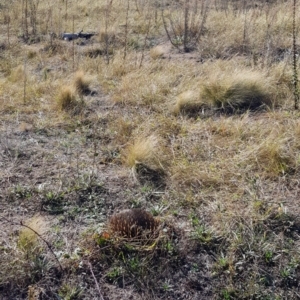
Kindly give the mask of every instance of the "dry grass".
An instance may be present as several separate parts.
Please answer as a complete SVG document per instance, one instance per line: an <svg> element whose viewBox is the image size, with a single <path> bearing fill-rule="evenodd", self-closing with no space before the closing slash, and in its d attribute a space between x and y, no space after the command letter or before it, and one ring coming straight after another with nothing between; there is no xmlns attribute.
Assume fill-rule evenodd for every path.
<svg viewBox="0 0 300 300"><path fill-rule="evenodd" d="M77 71L74 77L74 81L73 84L76 91L81 95L87 94L91 92L90 87L91 82L91 78L86 75L85 75L83 71Z"/></svg>
<svg viewBox="0 0 300 300"><path fill-rule="evenodd" d="M58 109L64 111L71 111L75 109L78 105L78 102L76 98L75 93L72 87L67 86L63 86L60 91L58 95L56 100L57 106Z"/></svg>
<svg viewBox="0 0 300 300"><path fill-rule="evenodd" d="M291 1L270 1L262 3L239 1L207 1L209 8L201 39L185 54L168 43L161 16L162 8L167 19L172 14L176 34L181 35L183 30L183 11L178 8L179 1L158 2L147 0L128 1L114 1L95 2L91 0L54 2L39 1L37 16L37 33L33 34L34 14L30 6L28 17L29 39L22 39L24 28L21 2L4 0L0 6L11 17L9 43L7 21L0 23L0 154L1 218L5 221L0 232L2 265L0 272L0 299L20 299L35 291L50 299L94 299L98 298L121 299L174 299L188 297L195 299L294 299L298 298L299 266L299 166L300 134L299 113L293 110L292 70L290 60L292 18ZM160 225L154 239L143 235L138 239L112 235L104 230L109 227L109 216L134 207L159 217ZM80 39L70 42L49 38L49 32L72 32L74 23L74 32L98 32L91 40ZM28 218L29 225L48 241L53 252L30 231L17 225ZM117 229L122 232L127 224L127 214ZM194 34L199 29L191 19L189 25ZM197 3L200 18L200 1L188 1L193 5ZM132 170L136 180L132 180L128 170ZM176 38L181 48L182 35ZM300 15L297 7L297 28ZM134 222L124 229L130 231ZM44 217L34 217L38 212Z"/></svg>
<svg viewBox="0 0 300 300"><path fill-rule="evenodd" d="M158 46L153 47L155 48L150 49L150 57L153 59L158 59L163 57L166 53L166 51L163 46L158 45Z"/></svg>
<svg viewBox="0 0 300 300"><path fill-rule="evenodd" d="M173 109L173 111L177 116L180 112L181 113L193 116L194 115L198 115L203 110L205 106L205 102L201 100L200 96L200 92L199 92L191 90L184 92L177 96L176 103Z"/></svg>
<svg viewBox="0 0 300 300"><path fill-rule="evenodd" d="M47 224L44 218L39 214L24 222L25 226L20 228L18 240L12 240L10 245L2 253L3 258L8 262L3 265L0 271L0 283L2 287L8 287L18 289L22 286L26 288L31 284L39 280L42 272L47 272L49 268L48 262L44 255L44 246L38 236L30 229L32 229L41 235L45 234L47 230ZM10 251L6 250L10 249Z"/></svg>
<svg viewBox="0 0 300 300"><path fill-rule="evenodd" d="M216 77L215 80L210 80L210 82L203 85L201 91L201 100L209 105L221 110L233 112L234 111L244 111L248 109L252 110L262 108L272 108L275 104L272 100L272 87L275 91L275 87L271 85L273 82L263 77L260 73L245 71L242 73L237 72L234 74L228 74L224 75L220 78Z"/></svg>
<svg viewBox="0 0 300 300"><path fill-rule="evenodd" d="M163 141L156 136L154 135L144 138L141 137L135 140L135 142L127 147L127 148L124 160L126 165L132 168L136 168L137 165L142 164L146 165L151 168L156 169L164 169L163 164L165 159L163 151Z"/></svg>
<svg viewBox="0 0 300 300"><path fill-rule="evenodd" d="M36 232L40 235L43 235L46 231L46 223L43 217L38 215L36 215L25 223L25 225L29 227L23 227L20 231L19 236L18 245L22 251L31 252L37 247L40 242L39 238L35 232Z"/></svg>
<svg viewBox="0 0 300 300"><path fill-rule="evenodd" d="M135 104L153 107L163 107L164 103L168 102L168 98L172 95L172 90L175 89L174 83L177 81L177 73L182 66L179 66L175 64L162 61L160 62L155 61L142 70L132 66L132 71L122 75L122 79L117 88L113 94L113 98L116 102L120 102L126 104L137 105Z"/></svg>
<svg viewBox="0 0 300 300"><path fill-rule="evenodd" d="M165 185L167 170L167 149L165 148L164 141L156 136L154 135L145 138L138 138L133 144L129 145L125 151L124 158L125 164L132 168L134 178L141 183L148 185L152 185L158 188L166 186Z"/></svg>

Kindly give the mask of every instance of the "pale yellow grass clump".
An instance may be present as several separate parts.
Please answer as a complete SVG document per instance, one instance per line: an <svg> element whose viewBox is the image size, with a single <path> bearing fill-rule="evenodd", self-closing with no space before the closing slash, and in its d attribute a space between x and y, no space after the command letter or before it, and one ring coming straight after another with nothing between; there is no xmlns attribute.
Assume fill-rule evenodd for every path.
<svg viewBox="0 0 300 300"><path fill-rule="evenodd" d="M73 88L68 86L63 86L59 92L56 101L58 109L64 111L69 111L73 109L77 106L77 102Z"/></svg>
<svg viewBox="0 0 300 300"><path fill-rule="evenodd" d="M204 103L206 103L214 108L232 112L237 111L243 111L249 109L257 109L263 107L272 108L275 104L273 100L274 96L272 93L274 88L272 85L272 80L266 77L262 74L258 72L243 70L238 70L233 74L226 74L226 78L223 74L220 78L212 79L202 84L201 91L201 98Z"/></svg>
<svg viewBox="0 0 300 300"><path fill-rule="evenodd" d="M150 57L153 59L157 59L161 58L165 55L166 51L163 46L159 45L157 46L156 46L151 49L150 50Z"/></svg>
<svg viewBox="0 0 300 300"><path fill-rule="evenodd" d="M167 164L167 150L162 139L155 135L152 135L148 137L140 137L135 140L136 141L127 148L124 153L124 161L127 166L131 167L132 174L135 180L143 184L154 186L158 188L165 186L166 182L168 162Z"/></svg>
<svg viewBox="0 0 300 300"><path fill-rule="evenodd" d="M180 113L191 115L197 114L199 112L205 107L205 103L201 100L199 91L193 90L188 90L178 95L177 97L175 106L173 107L173 111L176 115Z"/></svg>
<svg viewBox="0 0 300 300"><path fill-rule="evenodd" d="M298 169L299 163L298 149L299 145L297 133L297 127L298 123L293 120L286 122L284 115L281 113L274 113L269 120L265 120L261 119L257 124L252 121L249 125L252 127L245 136L245 141L240 145L245 147L237 154L233 160L237 162L238 165L257 173L268 178L278 178L278 176L283 176L287 174L293 174Z"/></svg>
<svg viewBox="0 0 300 300"><path fill-rule="evenodd" d="M266 133L261 132L262 136L252 146L251 144L235 158L241 161L238 163L242 165L246 164L249 169L249 167L254 171L259 170L260 173L267 177L275 178L279 176L284 175L287 173L293 173L297 168L299 164L297 154L298 141L297 140L297 133L293 127L286 130L290 132L285 133L285 126L281 125L277 125L278 131L273 130L272 125L268 124L265 129ZM258 133L259 129L257 129Z"/></svg>
<svg viewBox="0 0 300 300"><path fill-rule="evenodd" d="M263 169L264 172L271 176L285 175L284 174L291 171L295 167L295 163L293 158L292 153L293 152L289 153L290 149L288 147L288 139L283 138L281 139L279 138L275 139L272 137L268 137L270 138L264 141L259 146L256 152L256 159L258 167Z"/></svg>
<svg viewBox="0 0 300 300"><path fill-rule="evenodd" d="M82 70L76 71L73 83L74 87L79 94L82 95L87 93L91 91L90 90L91 78L86 75Z"/></svg>
<svg viewBox="0 0 300 300"><path fill-rule="evenodd" d="M276 90L276 81L272 75L267 76L262 72L258 72L242 66L238 66L234 61L221 62L223 61L218 61L211 63L207 63L202 66L201 75L191 79L190 88L177 96L175 105L172 109L175 114L183 113L193 117L208 109L213 110L220 110L226 112L243 112L247 110L254 110L264 108L273 108L278 102L278 93ZM181 89L185 87L183 85Z"/></svg>
<svg viewBox="0 0 300 300"><path fill-rule="evenodd" d="M20 230L19 237L18 246L23 250L28 251L32 251L38 245L39 239L38 235L34 232L36 232L40 235L44 234L46 231L46 223L43 217L38 215L36 215L24 223L24 224L29 227L24 227Z"/></svg>
<svg viewBox="0 0 300 300"><path fill-rule="evenodd" d="M137 167L137 165L141 164L145 165L150 168L155 170L164 169L163 165L165 161L164 145L162 141L158 136L153 135L148 137L140 137L135 140L133 144L132 144L126 149L124 157L125 164L133 169Z"/></svg>

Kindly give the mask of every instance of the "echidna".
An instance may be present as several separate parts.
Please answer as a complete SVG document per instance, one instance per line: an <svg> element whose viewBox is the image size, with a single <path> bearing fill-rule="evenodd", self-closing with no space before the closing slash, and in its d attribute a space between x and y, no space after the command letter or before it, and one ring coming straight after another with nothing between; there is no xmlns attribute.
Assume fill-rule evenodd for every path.
<svg viewBox="0 0 300 300"><path fill-rule="evenodd" d="M126 237L133 237L140 236L144 232L148 232L153 233L159 224L159 220L155 219L152 215L144 210L140 209L126 209L112 216L109 221L109 225L110 229L114 232L122 235Z"/></svg>

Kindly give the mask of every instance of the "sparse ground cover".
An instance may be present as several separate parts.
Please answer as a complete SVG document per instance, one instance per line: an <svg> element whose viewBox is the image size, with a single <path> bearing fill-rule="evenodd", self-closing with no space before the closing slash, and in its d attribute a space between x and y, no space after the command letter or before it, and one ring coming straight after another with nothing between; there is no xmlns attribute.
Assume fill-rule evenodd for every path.
<svg viewBox="0 0 300 300"><path fill-rule="evenodd" d="M1 262L0 275L0 299L300 299L300 248L299 198L300 126L299 112L294 110L292 54L293 1L115 1L25 1L0 2L0 218L1 222L0 243ZM119 234L125 231L136 232L125 223L133 216L126 211L109 223L110 216L123 210L137 208L149 212L140 215L149 218L148 231L136 236ZM90 40L63 41L58 37L61 32L81 31L96 33ZM300 27L299 10L296 6L296 33Z"/></svg>

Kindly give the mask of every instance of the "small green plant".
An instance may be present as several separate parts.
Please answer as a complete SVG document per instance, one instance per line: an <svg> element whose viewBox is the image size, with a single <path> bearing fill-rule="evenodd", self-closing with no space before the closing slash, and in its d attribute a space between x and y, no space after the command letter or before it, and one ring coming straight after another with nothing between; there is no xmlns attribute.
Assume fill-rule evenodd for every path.
<svg viewBox="0 0 300 300"><path fill-rule="evenodd" d="M142 206L141 199L131 199L130 201L132 209L133 208L141 208Z"/></svg>
<svg viewBox="0 0 300 300"><path fill-rule="evenodd" d="M170 280L166 280L162 285L162 288L164 292L167 292L172 291L174 286L170 283Z"/></svg>
<svg viewBox="0 0 300 300"><path fill-rule="evenodd" d="M63 203L64 197L64 193L58 193L50 191L46 192L46 193L42 202L42 206L43 210L47 211L52 214L59 214L64 212Z"/></svg>
<svg viewBox="0 0 300 300"><path fill-rule="evenodd" d="M299 264L298 260L294 259L292 259L285 267L280 270L280 274L283 280L286 281L294 280L296 279L296 275L295 270L298 268Z"/></svg>
<svg viewBox="0 0 300 300"><path fill-rule="evenodd" d="M140 262L138 258L139 257L132 257L127 260L126 264L131 272L134 273L135 273L139 272L140 268Z"/></svg>
<svg viewBox="0 0 300 300"><path fill-rule="evenodd" d="M122 275L123 271L121 267L114 267L109 271L107 272L106 276L109 282L114 282L116 280Z"/></svg>
<svg viewBox="0 0 300 300"><path fill-rule="evenodd" d="M171 255L174 254L175 249L173 243L169 240L167 240L164 244L165 249L167 252L167 253Z"/></svg>
<svg viewBox="0 0 300 300"><path fill-rule="evenodd" d="M104 232L100 234L95 234L93 237L94 241L95 239L96 244L100 246L101 247L105 246L109 243L110 235L108 232Z"/></svg>
<svg viewBox="0 0 300 300"><path fill-rule="evenodd" d="M222 253L220 257L218 259L217 263L219 267L223 270L224 270L228 269L229 265L229 261L227 257Z"/></svg>
<svg viewBox="0 0 300 300"><path fill-rule="evenodd" d="M287 266L288 267L283 268L280 272L281 277L284 279L288 279L291 275L291 268Z"/></svg>
<svg viewBox="0 0 300 300"><path fill-rule="evenodd" d="M145 185L141 187L141 192L144 194L146 194L152 191L153 189L154 188L148 185Z"/></svg>
<svg viewBox="0 0 300 300"><path fill-rule="evenodd" d="M264 254L264 256L266 263L271 263L273 259L274 255L273 251L269 250L267 250Z"/></svg>
<svg viewBox="0 0 300 300"><path fill-rule="evenodd" d="M231 300L236 299L235 296L235 291L229 288L230 289L225 289L221 292L222 298L222 299L227 300Z"/></svg>
<svg viewBox="0 0 300 300"><path fill-rule="evenodd" d="M212 240L212 233L208 230L206 229L204 225L200 225L195 227L192 236L193 238L201 243L205 244L209 244Z"/></svg>
<svg viewBox="0 0 300 300"><path fill-rule="evenodd" d="M201 223L199 219L196 215L192 214L190 217L191 222L193 227L192 238L201 243L202 243L206 244L211 242L212 238L212 233L202 224Z"/></svg>
<svg viewBox="0 0 300 300"><path fill-rule="evenodd" d="M221 293L223 294L223 299L226 300L230 300L231 299L230 294L227 290L225 290Z"/></svg>
<svg viewBox="0 0 300 300"><path fill-rule="evenodd" d="M68 300L73 300L80 299L81 294L82 296L83 291L80 287L76 286L77 287L67 284L63 284L60 288L58 292L58 295L63 298L61 299Z"/></svg>
<svg viewBox="0 0 300 300"><path fill-rule="evenodd" d="M192 214L191 213L190 218L191 222L193 227L199 226L200 225L200 221L198 217L196 215Z"/></svg>
<svg viewBox="0 0 300 300"><path fill-rule="evenodd" d="M12 190L12 194L16 196L17 198L21 199L30 198L32 196L32 192L31 189L25 186L17 185L16 187L15 185L13 192Z"/></svg>
<svg viewBox="0 0 300 300"><path fill-rule="evenodd" d="M151 208L151 212L153 216L158 216L162 214L168 207L167 207L163 204L161 205L156 205Z"/></svg>

